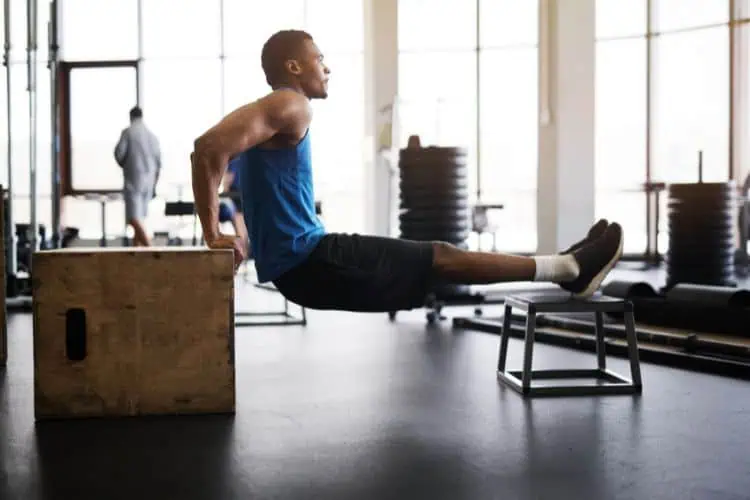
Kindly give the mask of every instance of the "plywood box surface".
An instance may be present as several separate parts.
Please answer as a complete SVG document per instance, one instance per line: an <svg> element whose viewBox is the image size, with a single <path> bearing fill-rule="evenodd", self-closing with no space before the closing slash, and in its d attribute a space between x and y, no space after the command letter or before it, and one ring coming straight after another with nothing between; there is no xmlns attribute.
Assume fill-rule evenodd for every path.
<svg viewBox="0 0 750 500"><path fill-rule="evenodd" d="M233 281L234 275L232 252L199 248L144 248L62 249L34 253L33 292L35 411L36 418L233 412L235 400L234 369Z"/></svg>

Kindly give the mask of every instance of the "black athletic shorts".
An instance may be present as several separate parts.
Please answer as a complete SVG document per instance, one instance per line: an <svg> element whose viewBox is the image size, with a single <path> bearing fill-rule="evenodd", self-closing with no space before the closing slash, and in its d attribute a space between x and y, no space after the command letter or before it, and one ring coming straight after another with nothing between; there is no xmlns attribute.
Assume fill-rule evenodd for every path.
<svg viewBox="0 0 750 500"><path fill-rule="evenodd" d="M331 309L362 312L387 312L424 307L431 285L433 254L433 243L353 234L332 233L326 235L306 260L274 281L277 288L287 299L299 305L313 309Z"/></svg>

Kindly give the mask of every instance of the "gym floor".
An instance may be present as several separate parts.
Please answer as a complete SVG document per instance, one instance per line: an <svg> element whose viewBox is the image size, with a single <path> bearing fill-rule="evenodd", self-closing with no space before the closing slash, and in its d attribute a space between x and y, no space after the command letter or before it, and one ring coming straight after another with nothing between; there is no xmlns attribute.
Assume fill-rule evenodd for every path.
<svg viewBox="0 0 750 500"><path fill-rule="evenodd" d="M399 315L394 324L385 316L312 311L307 327L248 327L236 331L237 414L233 415L33 422L32 322L29 314L16 314L9 318L9 365L0 375L0 499L96 499L169 498L192 499L302 498L347 499L421 498L470 499L747 499L750 494L750 460L746 438L750 421L750 383L643 363L643 395L526 400L498 383L495 373L499 337L479 332L451 330L450 321L428 328L422 310ZM535 367L593 367L593 355L538 343L535 349ZM279 297L264 291L242 288L242 303L266 306ZM509 365L520 365L521 341L510 339ZM624 359L609 358L611 369L627 373ZM447 315L470 314L471 310L448 309Z"/></svg>

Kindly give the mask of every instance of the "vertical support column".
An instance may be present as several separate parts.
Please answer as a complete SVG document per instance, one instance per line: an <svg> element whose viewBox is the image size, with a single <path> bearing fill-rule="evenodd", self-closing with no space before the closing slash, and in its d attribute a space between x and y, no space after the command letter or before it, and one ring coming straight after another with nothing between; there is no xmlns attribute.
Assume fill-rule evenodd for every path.
<svg viewBox="0 0 750 500"><path fill-rule="evenodd" d="M52 248L59 248L61 244L61 194L59 148L60 141L59 134L58 77L59 65L59 16L60 8L57 0L52 0L49 5L50 16L48 26L48 67L50 74L50 93L51 161L51 219L52 227L50 228Z"/></svg>
<svg viewBox="0 0 750 500"><path fill-rule="evenodd" d="M142 74L144 55L143 44L144 46L143 27L143 0L137 0L137 9L138 51L137 58L138 64L136 74L136 97L138 106L143 107L143 81Z"/></svg>
<svg viewBox="0 0 750 500"><path fill-rule="evenodd" d="M225 31L224 16L224 0L219 0L219 13L220 17L219 21L220 25L220 53L219 57L220 61L220 90L221 94L220 96L221 100L220 109L222 118L227 113L226 106L226 68Z"/></svg>
<svg viewBox="0 0 750 500"><path fill-rule="evenodd" d="M37 118L37 54L38 46L37 27L38 0L27 0L27 70L29 101L29 161L30 183L29 189L30 199L30 228L31 234L29 239L32 253L38 249L37 199ZM31 271L33 258L27 264Z"/></svg>
<svg viewBox="0 0 750 500"><path fill-rule="evenodd" d="M6 279L10 279L16 272L17 267L16 260L16 244L12 206L13 202L13 171L12 167L13 155L13 128L12 115L14 107L12 99L11 54L12 45L11 26L10 20L12 16L11 0L4 0L4 33L5 37L3 63L6 71L7 139L7 187L8 195L7 214L2 215L8 222L4 237L7 258L4 265L5 269ZM5 196L0 192L0 203L4 203Z"/></svg>
<svg viewBox="0 0 750 500"><path fill-rule="evenodd" d="M595 172L594 166L595 56L595 0L540 0L539 73L540 83L539 109L540 113L539 136L539 164L537 208L538 253L552 253L582 237L594 220Z"/></svg>
<svg viewBox="0 0 750 500"><path fill-rule="evenodd" d="M730 157L731 161L730 173L736 182L741 187L750 173L750 98L750 71L748 58L750 58L750 23L739 24L733 22L730 27L731 61L731 83L730 87L731 99L730 114L731 146ZM747 18L750 14L750 2L746 0L735 0L731 2L732 14L732 19Z"/></svg>
<svg viewBox="0 0 750 500"><path fill-rule="evenodd" d="M394 106L398 88L398 0L363 0L365 21L365 132L366 136L365 173L366 232L378 235L389 235L389 226L391 205L390 201L395 194L390 190L391 182L389 171L391 167L389 154L392 148L391 139L396 115Z"/></svg>

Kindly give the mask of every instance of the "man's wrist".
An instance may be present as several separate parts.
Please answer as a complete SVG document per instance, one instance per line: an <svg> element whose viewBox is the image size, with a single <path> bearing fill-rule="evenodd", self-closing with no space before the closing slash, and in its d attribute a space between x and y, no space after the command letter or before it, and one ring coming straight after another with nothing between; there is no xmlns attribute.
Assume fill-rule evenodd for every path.
<svg viewBox="0 0 750 500"><path fill-rule="evenodd" d="M205 240L207 244L215 240L219 237L218 224L215 229L206 231L204 229L204 240Z"/></svg>

